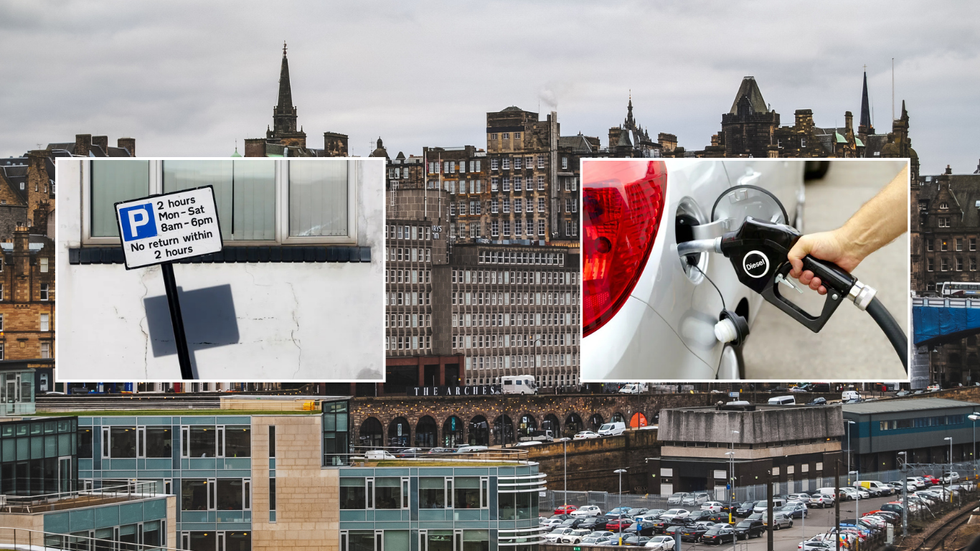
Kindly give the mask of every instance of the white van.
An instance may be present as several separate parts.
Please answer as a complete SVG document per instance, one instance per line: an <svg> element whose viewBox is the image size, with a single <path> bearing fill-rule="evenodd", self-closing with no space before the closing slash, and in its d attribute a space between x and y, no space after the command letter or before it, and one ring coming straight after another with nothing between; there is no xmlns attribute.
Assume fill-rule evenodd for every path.
<svg viewBox="0 0 980 551"><path fill-rule="evenodd" d="M767 401L769 405L796 405L795 397L790 395L780 396L771 398Z"/></svg>
<svg viewBox="0 0 980 551"><path fill-rule="evenodd" d="M520 376L507 376L501 377L501 389L503 394L536 394L536 386L534 377L529 375L522 375Z"/></svg>
<svg viewBox="0 0 980 551"><path fill-rule="evenodd" d="M846 390L842 392L841 397L842 401L855 400L860 400L861 398L860 394L854 390Z"/></svg>
<svg viewBox="0 0 980 551"><path fill-rule="evenodd" d="M647 385L644 383L631 383L623 386L618 392L622 394L639 394L647 392Z"/></svg>
<svg viewBox="0 0 980 551"><path fill-rule="evenodd" d="M613 422L601 425L597 432L601 436L614 436L623 434L625 430L625 422Z"/></svg>

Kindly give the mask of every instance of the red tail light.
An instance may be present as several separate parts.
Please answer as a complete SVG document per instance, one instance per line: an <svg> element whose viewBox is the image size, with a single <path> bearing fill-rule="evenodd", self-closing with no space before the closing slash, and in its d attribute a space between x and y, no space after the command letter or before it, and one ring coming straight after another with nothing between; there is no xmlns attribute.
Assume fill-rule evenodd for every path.
<svg viewBox="0 0 980 551"><path fill-rule="evenodd" d="M663 161L618 160L583 162L583 286L583 329L586 336L600 328L618 312L633 289L652 249L663 212L666 188L666 170Z"/></svg>

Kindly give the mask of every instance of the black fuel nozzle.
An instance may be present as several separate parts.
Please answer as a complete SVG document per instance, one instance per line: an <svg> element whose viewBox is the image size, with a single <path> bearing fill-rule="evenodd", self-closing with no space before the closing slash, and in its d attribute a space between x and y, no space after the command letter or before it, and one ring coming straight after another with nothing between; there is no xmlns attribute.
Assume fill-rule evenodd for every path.
<svg viewBox="0 0 980 551"><path fill-rule="evenodd" d="M737 231L724 234L720 241L719 251L730 259L739 279L742 283L763 296L766 300L814 332L819 332L843 300L849 298L862 308L873 298L874 290L861 284L847 272L835 264L807 256L803 260L804 269L813 272L828 290L821 314L815 317L791 302L780 293L779 283L801 292L787 277L792 267L786 257L801 235L794 227L747 218ZM857 294L851 291L857 289Z"/></svg>

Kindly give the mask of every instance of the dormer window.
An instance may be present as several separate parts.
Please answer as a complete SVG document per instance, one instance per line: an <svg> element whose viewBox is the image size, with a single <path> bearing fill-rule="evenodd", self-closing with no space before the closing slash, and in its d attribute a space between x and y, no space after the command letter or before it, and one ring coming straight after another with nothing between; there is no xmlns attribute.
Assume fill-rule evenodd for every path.
<svg viewBox="0 0 980 551"><path fill-rule="evenodd" d="M942 210L948 210L949 207L947 202L942 202L941 204L940 202L939 208Z"/></svg>

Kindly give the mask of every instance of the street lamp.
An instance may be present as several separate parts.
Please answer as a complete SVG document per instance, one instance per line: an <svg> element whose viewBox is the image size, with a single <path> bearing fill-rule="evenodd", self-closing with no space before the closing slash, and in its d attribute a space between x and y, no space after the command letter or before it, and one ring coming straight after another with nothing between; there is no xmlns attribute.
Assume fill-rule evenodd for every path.
<svg viewBox="0 0 980 551"><path fill-rule="evenodd" d="M944 488L952 483L952 457L953 437L946 437L943 439L949 441L950 445L949 454L949 471L947 477L943 479ZM949 491L949 500L952 504L952 493L953 492ZM947 484L947 478L949 482Z"/></svg>
<svg viewBox="0 0 980 551"><path fill-rule="evenodd" d="M619 506L620 510L618 527L619 525L619 543L622 544L622 521L623 517L622 512L622 474L628 471L625 469L618 469L613 472L619 475Z"/></svg>
<svg viewBox="0 0 980 551"><path fill-rule="evenodd" d="M859 477L859 471L849 471L848 474L854 474L855 476L856 501L855 510L855 524L857 524L857 520L860 520L859 509L860 490Z"/></svg>
<svg viewBox="0 0 980 551"><path fill-rule="evenodd" d="M973 422L973 453L972 457L973 469L973 479L976 480L977 478L977 470L976 447L976 422L980 417L980 413L974 412L967 417Z"/></svg>
<svg viewBox="0 0 980 551"><path fill-rule="evenodd" d="M902 490L902 517L903 537L907 537L908 533L907 529L908 523L907 515L908 507L907 494L908 478L907 477L901 482L903 483ZM900 469L903 474L907 474L907 452L903 451L897 453L900 458Z"/></svg>
<svg viewBox="0 0 980 551"><path fill-rule="evenodd" d="M848 472L850 475L851 461L851 444L850 429L851 425L857 424L852 420L847 420L847 438L848 442L847 457L848 465L847 463ZM851 484L849 476L848 477L848 485Z"/></svg>
<svg viewBox="0 0 980 551"><path fill-rule="evenodd" d="M563 486L563 492L564 502L567 506L567 442L569 441L569 437L563 437L559 439L563 444L563 453L564 457L563 464L564 477Z"/></svg>
<svg viewBox="0 0 980 551"><path fill-rule="evenodd" d="M735 484L734 471L734 459L735 455L734 448L735 436L741 433L737 430L732 430L731 451L725 455L730 455L730 464L729 483L731 490L731 497L729 505L729 524L732 524L732 510L735 500L735 489L734 482Z"/></svg>

